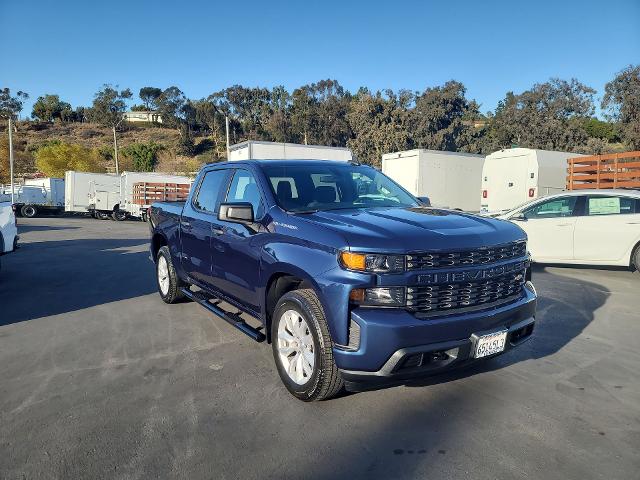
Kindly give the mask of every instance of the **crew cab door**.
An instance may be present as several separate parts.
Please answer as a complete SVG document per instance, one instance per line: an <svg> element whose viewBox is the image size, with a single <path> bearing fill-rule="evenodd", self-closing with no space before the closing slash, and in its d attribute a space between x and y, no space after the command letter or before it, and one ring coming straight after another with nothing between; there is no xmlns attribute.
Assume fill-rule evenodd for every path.
<svg viewBox="0 0 640 480"><path fill-rule="evenodd" d="M226 191L229 174L229 169L209 170L204 174L196 188L191 200L186 203L180 221L180 233L182 252L182 265L185 272L194 283L206 286L214 286L212 265L214 260L212 253L212 238L221 228L218 221L217 216L221 198Z"/></svg>
<svg viewBox="0 0 640 480"><path fill-rule="evenodd" d="M550 262L568 260L572 260L574 255L574 231L577 219L574 215L579 196L565 196L563 197L556 197L535 204L522 212L524 218L516 223L528 234L528 247L534 261L543 262Z"/></svg>
<svg viewBox="0 0 640 480"><path fill-rule="evenodd" d="M630 250L640 238L640 199L622 196L601 194L586 196L585 212L583 216L578 217L575 232L575 259L596 262L606 262L628 264L629 260L628 255Z"/></svg>
<svg viewBox="0 0 640 480"><path fill-rule="evenodd" d="M254 176L249 170L237 168L233 171L232 178L224 199L223 203L236 203L241 202L252 203L255 223L249 226L227 221L220 221L221 229L215 233L212 242L214 277L215 286L226 294L231 296L254 311L259 311L260 303L259 297L261 240L265 234L264 228L260 223L265 214L265 204L261 189Z"/></svg>

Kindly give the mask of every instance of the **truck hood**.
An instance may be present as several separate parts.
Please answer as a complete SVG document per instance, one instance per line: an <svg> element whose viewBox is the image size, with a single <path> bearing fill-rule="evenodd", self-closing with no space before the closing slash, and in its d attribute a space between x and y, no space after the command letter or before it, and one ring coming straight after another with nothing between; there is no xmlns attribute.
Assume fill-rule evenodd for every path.
<svg viewBox="0 0 640 480"><path fill-rule="evenodd" d="M463 249L497 245L527 238L526 234L517 226L509 222L454 211L420 207L387 208L323 211L304 215L305 220L321 225L343 235L352 249L362 251L407 252L411 251Z"/></svg>

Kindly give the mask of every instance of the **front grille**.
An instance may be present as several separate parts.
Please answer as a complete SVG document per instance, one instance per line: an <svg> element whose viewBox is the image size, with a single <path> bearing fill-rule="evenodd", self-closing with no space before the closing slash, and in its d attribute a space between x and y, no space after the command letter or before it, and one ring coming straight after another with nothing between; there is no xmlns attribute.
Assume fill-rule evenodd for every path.
<svg viewBox="0 0 640 480"><path fill-rule="evenodd" d="M521 257L526 255L526 242L520 241L494 247L481 248L472 250L446 252L418 253L407 255L407 270L417 270L461 266L484 265L514 258Z"/></svg>
<svg viewBox="0 0 640 480"><path fill-rule="evenodd" d="M519 298L522 294L525 277L525 270L512 272L490 279L470 282L450 283L427 286L408 287L406 304L408 309L423 317L443 314L447 312L456 313L473 310L478 310L498 306Z"/></svg>

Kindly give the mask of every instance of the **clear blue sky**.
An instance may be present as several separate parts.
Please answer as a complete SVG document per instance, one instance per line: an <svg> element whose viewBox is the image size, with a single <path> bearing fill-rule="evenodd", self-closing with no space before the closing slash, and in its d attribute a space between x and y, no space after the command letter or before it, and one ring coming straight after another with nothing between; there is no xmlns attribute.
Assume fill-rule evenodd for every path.
<svg viewBox="0 0 640 480"><path fill-rule="evenodd" d="M492 110L508 90L519 92L551 77L576 78L602 93L605 83L626 65L640 63L640 0L634 0L426 1L249 1L164 1L76 0L70 1L0 0L0 86L23 90L32 95L22 114L30 114L33 100L46 93L56 93L74 106L90 104L94 93L106 82L131 88L135 95L141 86L178 86L191 98L200 98L232 84L270 87L281 84L290 89L325 78L334 78L353 92L362 84L374 90L386 88L420 90L455 78L466 85L468 95L482 104L481 111Z"/></svg>

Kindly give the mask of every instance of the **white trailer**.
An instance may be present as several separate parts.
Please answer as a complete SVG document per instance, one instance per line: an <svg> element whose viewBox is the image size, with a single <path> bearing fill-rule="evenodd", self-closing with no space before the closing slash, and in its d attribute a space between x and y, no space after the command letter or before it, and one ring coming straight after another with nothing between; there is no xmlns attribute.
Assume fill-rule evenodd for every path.
<svg viewBox="0 0 640 480"><path fill-rule="evenodd" d="M144 219L149 205L141 205L133 201L134 185L141 182L154 183L181 184L191 185L192 181L189 177L150 172L123 172L120 178L120 194L117 201L111 200L111 207L110 211L117 212L125 212L130 216Z"/></svg>
<svg viewBox="0 0 640 480"><path fill-rule="evenodd" d="M106 192L107 196L110 194L119 197L119 177L112 174L108 174L68 171L65 174L65 199L64 208L66 212L91 213L96 213L96 192Z"/></svg>
<svg viewBox="0 0 640 480"><path fill-rule="evenodd" d="M508 210L530 200L560 192L566 189L567 163L567 158L583 156L574 153L523 148L515 148L497 151L486 157L482 174L482 185L480 195L482 213L493 213Z"/></svg>
<svg viewBox="0 0 640 480"><path fill-rule="evenodd" d="M257 159L255 160L268 159L301 159L324 160L353 161L353 157L351 152L348 148L311 145L305 145L289 143L281 143L262 141L246 141L230 146L229 151L229 161L246 160Z"/></svg>
<svg viewBox="0 0 640 480"><path fill-rule="evenodd" d="M429 197L432 205L438 207L457 209L473 212L477 212L481 209L477 193L480 188L480 182L484 160L484 156L473 154L422 149L409 150L382 155L382 172L391 178L415 196L420 197Z"/></svg>
<svg viewBox="0 0 640 480"><path fill-rule="evenodd" d="M25 180L23 185L14 185L14 204L17 211L23 216L31 218L35 216L40 212L61 213L64 209L64 179L56 178L41 178L39 179L29 179ZM2 200L6 201L10 201L11 197L11 187L7 186L0 191Z"/></svg>

